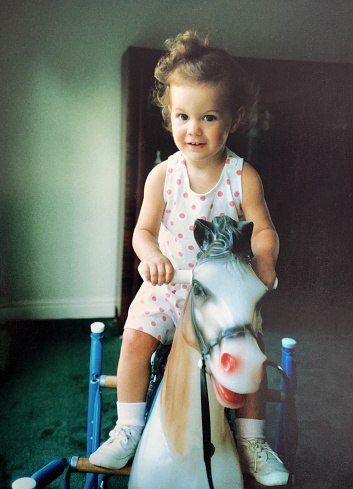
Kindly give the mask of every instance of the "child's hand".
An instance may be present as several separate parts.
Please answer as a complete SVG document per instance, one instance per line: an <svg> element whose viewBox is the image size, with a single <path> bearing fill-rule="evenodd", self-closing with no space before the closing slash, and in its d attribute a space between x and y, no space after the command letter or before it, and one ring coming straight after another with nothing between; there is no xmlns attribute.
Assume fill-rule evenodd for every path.
<svg viewBox="0 0 353 489"><path fill-rule="evenodd" d="M173 277L174 273L174 269L169 259L162 254L158 253L151 256L145 259L140 263L139 268L141 275L145 281L150 282L153 286L158 285L169 284Z"/></svg>

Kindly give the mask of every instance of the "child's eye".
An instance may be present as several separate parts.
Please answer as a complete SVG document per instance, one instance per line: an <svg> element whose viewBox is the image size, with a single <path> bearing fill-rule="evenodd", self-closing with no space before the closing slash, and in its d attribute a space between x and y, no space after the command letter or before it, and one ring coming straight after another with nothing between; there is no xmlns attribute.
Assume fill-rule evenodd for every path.
<svg viewBox="0 0 353 489"><path fill-rule="evenodd" d="M216 120L216 116L212 115L206 115L205 117L204 115L204 120L208 122L212 122Z"/></svg>
<svg viewBox="0 0 353 489"><path fill-rule="evenodd" d="M182 121L186 121L188 118L189 117L185 114L178 114L178 119Z"/></svg>

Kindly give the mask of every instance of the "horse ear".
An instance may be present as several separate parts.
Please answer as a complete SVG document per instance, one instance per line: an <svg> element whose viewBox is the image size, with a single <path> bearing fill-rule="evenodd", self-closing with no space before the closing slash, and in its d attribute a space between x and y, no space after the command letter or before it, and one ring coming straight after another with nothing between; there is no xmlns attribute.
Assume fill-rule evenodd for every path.
<svg viewBox="0 0 353 489"><path fill-rule="evenodd" d="M254 225L253 222L247 221L239 221L241 222L237 222L237 227L244 235L250 239L251 239L252 234Z"/></svg>
<svg viewBox="0 0 353 489"><path fill-rule="evenodd" d="M194 223L194 236L195 240L202 252L205 252L209 246L214 240L215 232L215 228L213 223L200 219L196 219Z"/></svg>
<svg viewBox="0 0 353 489"><path fill-rule="evenodd" d="M238 253L242 252L246 255L251 259L253 255L251 247L251 238L254 226L253 222L247 221L241 221L237 223L237 228L240 233L247 239L243 239L237 242L236 247L235 245L234 253Z"/></svg>

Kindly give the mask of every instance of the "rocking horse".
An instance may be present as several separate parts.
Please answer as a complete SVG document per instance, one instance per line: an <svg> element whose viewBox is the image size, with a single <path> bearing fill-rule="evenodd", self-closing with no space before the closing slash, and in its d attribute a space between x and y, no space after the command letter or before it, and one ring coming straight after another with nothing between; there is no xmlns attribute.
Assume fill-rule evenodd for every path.
<svg viewBox="0 0 353 489"><path fill-rule="evenodd" d="M214 218L212 223L202 220L195 220L194 235L200 250L198 262L192 273L178 270L173 280L191 282L191 287L178 323L163 377L148 413L148 419L132 465L117 471L96 467L89 464L88 459L72 456L69 461L65 459L54 460L31 476L14 481L13 488L29 489L45 487L67 470L63 489L70 489L70 472L86 472L85 489L97 489L103 486L105 475L130 475L128 489L209 489L227 488L242 489L244 485L233 434L225 414L226 408L239 408L243 403L246 395L258 391L263 375L264 365L276 366L267 360L258 347L255 333L259 301L268 290L255 274L250 265L252 222L236 222L227 216ZM101 387L116 386L116 377L101 375L103 323L92 323L91 344L87 444L87 457L99 446L101 419ZM291 450L287 455L291 466L294 459L297 435L294 400L293 404L294 422L289 422L284 411L280 427L283 436L285 424L291 426L291 433L284 438L292 437ZM289 396L293 399L293 390L283 369L277 368L283 372L286 390L273 391L273 401L289 406Z"/></svg>
<svg viewBox="0 0 353 489"><path fill-rule="evenodd" d="M260 299L268 290L255 274L250 265L251 251L250 242L253 224L248 222L235 222L231 218L225 216L215 218L212 223L201 220L195 220L194 235L200 249L199 260L192 274L192 285L179 320L163 379L153 405L133 462L128 489L197 489L230 487L243 488L243 482L233 435L225 415L225 408L237 408L242 405L246 394L258 391L263 375L263 365L266 359L258 347L253 326L257 316L257 305ZM206 414L201 415L201 392L207 390L209 394L209 416L211 428L209 432L207 399L202 402ZM206 382L205 370L209 376Z"/></svg>

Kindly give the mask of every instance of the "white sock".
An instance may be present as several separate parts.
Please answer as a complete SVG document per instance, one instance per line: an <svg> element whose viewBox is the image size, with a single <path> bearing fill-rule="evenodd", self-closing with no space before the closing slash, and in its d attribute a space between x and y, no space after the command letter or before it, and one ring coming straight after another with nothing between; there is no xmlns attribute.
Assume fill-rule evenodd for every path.
<svg viewBox="0 0 353 489"><path fill-rule="evenodd" d="M118 424L125 425L130 425L142 430L145 425L145 418L146 402L137 402L131 403L117 402Z"/></svg>
<svg viewBox="0 0 353 489"><path fill-rule="evenodd" d="M249 440L257 438L261 438L264 439L264 429L265 421L263 420L242 418L236 418L235 420L236 424L237 432L236 438L238 439L242 438L243 439Z"/></svg>

